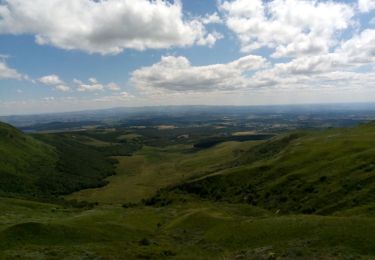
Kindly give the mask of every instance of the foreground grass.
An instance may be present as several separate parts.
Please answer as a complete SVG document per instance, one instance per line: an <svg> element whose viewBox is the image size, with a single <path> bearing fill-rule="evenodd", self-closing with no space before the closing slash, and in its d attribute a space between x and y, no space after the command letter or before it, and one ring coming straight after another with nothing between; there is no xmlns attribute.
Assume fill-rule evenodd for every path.
<svg viewBox="0 0 375 260"><path fill-rule="evenodd" d="M9 199L0 199L0 208L8 210L0 213L1 224L0 229L0 259L60 259L64 258L83 259L130 259L139 258L162 259L168 256L179 259L230 259L236 256L251 259L292 258L326 257L332 259L340 259L354 257L370 258L375 255L375 222L374 218L344 217L330 217L298 215L282 216L249 205L218 203L196 200L192 198L190 202L161 208L149 207L122 208L108 205L89 210L67 209L56 205Z"/></svg>

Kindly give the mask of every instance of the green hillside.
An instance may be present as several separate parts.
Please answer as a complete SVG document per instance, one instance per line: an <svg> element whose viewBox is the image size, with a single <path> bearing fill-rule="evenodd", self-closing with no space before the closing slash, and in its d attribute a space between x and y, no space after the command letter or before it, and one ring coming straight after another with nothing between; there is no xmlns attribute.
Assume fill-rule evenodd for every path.
<svg viewBox="0 0 375 260"><path fill-rule="evenodd" d="M0 123L0 194L8 196L18 196L39 198L41 197L48 198L56 195L69 193L84 188L102 186L107 183L102 180L113 173L113 162L97 151L88 145L84 145L76 141L56 135L48 135L38 136L42 141L36 139L23 133L11 126L6 124Z"/></svg>
<svg viewBox="0 0 375 260"><path fill-rule="evenodd" d="M177 190L185 191L197 194L204 198L256 205L267 209L278 210L282 213L327 214L349 214L353 212L373 215L375 207L375 123L366 125L347 129L334 129L317 132L294 133L278 137L253 147L245 152L221 173L181 185Z"/></svg>
<svg viewBox="0 0 375 260"><path fill-rule="evenodd" d="M1 193L14 193L35 195L39 192L35 184L38 180L41 174L48 174L54 171L54 167L58 159L57 153L54 148L23 134L23 133L9 125L0 123L0 189Z"/></svg>

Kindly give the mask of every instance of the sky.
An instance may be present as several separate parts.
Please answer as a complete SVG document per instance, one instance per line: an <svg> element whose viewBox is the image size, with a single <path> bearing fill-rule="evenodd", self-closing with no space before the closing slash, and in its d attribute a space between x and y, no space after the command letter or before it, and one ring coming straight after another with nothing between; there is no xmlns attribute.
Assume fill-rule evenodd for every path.
<svg viewBox="0 0 375 260"><path fill-rule="evenodd" d="M47 0L0 0L0 115L45 113L132 106L197 105L255 105L356 102L375 102L375 0L320 0L175 0Z"/></svg>

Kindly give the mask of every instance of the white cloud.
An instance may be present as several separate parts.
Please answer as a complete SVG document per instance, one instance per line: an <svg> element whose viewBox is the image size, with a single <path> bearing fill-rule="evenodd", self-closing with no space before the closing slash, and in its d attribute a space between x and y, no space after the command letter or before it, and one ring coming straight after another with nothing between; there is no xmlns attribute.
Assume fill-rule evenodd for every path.
<svg viewBox="0 0 375 260"><path fill-rule="evenodd" d="M220 8L225 15L226 24L237 36L241 44L243 52L249 52L263 47L267 47L274 50L273 57L297 57L303 54L308 55L326 53L337 43L337 34L350 26L354 12L351 6L345 3L299 0L276 0L265 2L258 0L236 0L234 1L225 1L220 4Z"/></svg>
<svg viewBox="0 0 375 260"><path fill-rule="evenodd" d="M180 91L184 92L195 91L201 92L202 91L231 90L243 87L243 83L245 79L245 74L258 69L263 68L267 65L265 58L258 56L250 55L226 64L217 64L205 66L192 66L187 58L171 56L162 57L161 61L149 67L145 67L132 72L130 82L136 87L145 92L154 91Z"/></svg>
<svg viewBox="0 0 375 260"><path fill-rule="evenodd" d="M207 32L204 25L199 19L187 19L184 15L180 1L173 2L158 0L154 1L144 0L108 0L104 1L82 0L2 0L0 4L0 34L34 34L37 44L48 44L68 50L81 50L89 53L116 54L121 52L125 49L134 49L138 50L168 48L174 46L191 46L195 44L206 45L213 45L217 35Z"/></svg>
<svg viewBox="0 0 375 260"><path fill-rule="evenodd" d="M134 96L130 94L129 93L124 91L125 92L121 92L120 95L121 98L126 98L124 99L129 98L134 98Z"/></svg>
<svg viewBox="0 0 375 260"><path fill-rule="evenodd" d="M375 29L366 29L359 34L354 36L350 39L342 43L341 47L337 51L338 54L344 55L348 57L348 64L358 64L375 63Z"/></svg>
<svg viewBox="0 0 375 260"><path fill-rule="evenodd" d="M214 32L207 34L208 35L204 38L202 38L197 41L197 45L203 46L208 45L206 46L212 47L216 42L218 40L223 38L223 35L215 31Z"/></svg>
<svg viewBox="0 0 375 260"><path fill-rule="evenodd" d="M105 96L94 99L95 102L107 102L105 103L112 102L121 101L125 101L133 99L135 99L135 96L132 95L127 92L123 91L125 92L122 92L117 95L115 95Z"/></svg>
<svg viewBox="0 0 375 260"><path fill-rule="evenodd" d="M343 43L333 52L325 54L298 57L288 62L274 64L272 68L256 72L253 77L249 79L249 86L254 85L261 86L260 82L265 86L274 86L274 88L287 88L291 89L304 88L320 88L327 86L338 89L347 88L364 88L375 87L375 67L366 72L356 72L357 69L363 66L367 66L375 63L375 30L366 30Z"/></svg>
<svg viewBox="0 0 375 260"><path fill-rule="evenodd" d="M88 79L88 83L85 83L80 80L74 79L73 82L74 83L77 85L77 90L80 92L94 92L103 91L107 89L111 91L119 91L122 89L116 83L112 82L105 84L100 83L96 78L92 77Z"/></svg>
<svg viewBox="0 0 375 260"><path fill-rule="evenodd" d="M200 20L203 22L201 23L206 24L219 24L223 23L223 21L220 16L219 16L217 12L216 12L212 14L208 14Z"/></svg>
<svg viewBox="0 0 375 260"><path fill-rule="evenodd" d="M70 91L70 87L66 86L66 85L63 80L60 79L58 75L52 74L51 75L47 75L40 78L37 81L45 85L54 87L57 90L62 92L66 92Z"/></svg>
<svg viewBox="0 0 375 260"><path fill-rule="evenodd" d="M358 0L358 7L361 12L367 12L371 11L375 9L375 0Z"/></svg>
<svg viewBox="0 0 375 260"><path fill-rule="evenodd" d="M113 82L110 83L106 85L107 89L111 90L112 91L119 91L121 90L120 86Z"/></svg>
<svg viewBox="0 0 375 260"><path fill-rule="evenodd" d="M104 89L104 86L101 84L82 84L80 85L79 85L77 90L80 92L95 92L100 91Z"/></svg>
<svg viewBox="0 0 375 260"><path fill-rule="evenodd" d="M59 78L60 77L54 74L50 75L44 76L38 79L39 82L46 85L52 86L56 85L63 84L63 81Z"/></svg>
<svg viewBox="0 0 375 260"><path fill-rule="evenodd" d="M66 92L70 91L70 87L69 87L65 85L57 85L55 88L60 91L65 92Z"/></svg>
<svg viewBox="0 0 375 260"><path fill-rule="evenodd" d="M20 80L21 79L25 77L23 76L14 69L8 67L8 66L5 61L2 61L0 56L0 79L16 79Z"/></svg>
<svg viewBox="0 0 375 260"><path fill-rule="evenodd" d="M138 69L131 74L131 83L146 94L154 94L158 95L178 93L202 93L212 91L230 92L247 91L255 91L259 89L306 89L335 88L339 89L352 88L369 88L375 87L375 29L365 29L346 41L342 41L332 52L312 55L303 55L286 62L282 62L271 65L263 57L250 55L226 64L217 64L205 66L192 66L187 58L170 56L162 57L161 61L151 66ZM364 71L359 68L366 67Z"/></svg>
<svg viewBox="0 0 375 260"><path fill-rule="evenodd" d="M79 85L84 84L81 80L75 79L73 79L73 83Z"/></svg>
<svg viewBox="0 0 375 260"><path fill-rule="evenodd" d="M98 83L97 79L92 77L93 78L89 78L89 82L93 84L97 84Z"/></svg>

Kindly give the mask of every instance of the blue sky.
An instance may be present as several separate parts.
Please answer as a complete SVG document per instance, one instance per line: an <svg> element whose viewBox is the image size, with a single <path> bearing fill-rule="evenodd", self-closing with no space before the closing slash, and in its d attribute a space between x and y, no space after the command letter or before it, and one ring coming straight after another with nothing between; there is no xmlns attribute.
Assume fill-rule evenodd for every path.
<svg viewBox="0 0 375 260"><path fill-rule="evenodd" d="M335 1L274 0L265 2L260 0L231 0L213 1L191 0L176 1L120 0L94 1L90 0L0 0L0 114L22 114L66 111L123 106L172 105L200 104L205 105L246 105L343 102L375 102L375 0Z"/></svg>

